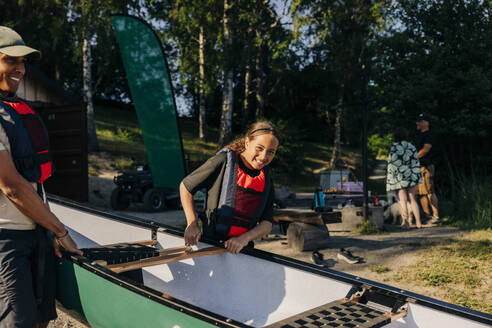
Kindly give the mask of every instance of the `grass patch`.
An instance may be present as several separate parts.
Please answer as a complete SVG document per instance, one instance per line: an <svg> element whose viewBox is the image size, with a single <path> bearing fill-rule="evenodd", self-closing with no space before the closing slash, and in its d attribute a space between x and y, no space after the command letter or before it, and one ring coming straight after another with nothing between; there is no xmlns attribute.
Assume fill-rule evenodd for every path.
<svg viewBox="0 0 492 328"><path fill-rule="evenodd" d="M147 157L139 124L135 113L130 111L116 108L96 106L95 115L96 130L100 151L109 153L116 156L132 159L138 162L147 162ZM114 165L119 166L119 164Z"/></svg>
<svg viewBox="0 0 492 328"><path fill-rule="evenodd" d="M121 158L117 158L110 163L110 166L114 169L120 171L128 171L134 168L137 163L133 159L125 157L119 157Z"/></svg>
<svg viewBox="0 0 492 328"><path fill-rule="evenodd" d="M448 191L448 193L443 195L443 200L442 204L444 215L448 217L445 223L451 224L460 228L467 229L486 229L492 227L492 195L490 192L490 187L492 184L492 178L487 170L483 170L476 169L479 173L466 176L463 174L458 176L453 184L454 192Z"/></svg>
<svg viewBox="0 0 492 328"><path fill-rule="evenodd" d="M491 283L492 271L492 230L485 230L468 232L455 239L448 239L438 244L419 250L418 255L419 259L415 264L401 268L391 277L396 281L403 281L412 285L432 287L438 287L442 290L446 290L445 300L457 304L481 311L492 313L492 307L491 303L492 287Z"/></svg>
<svg viewBox="0 0 492 328"><path fill-rule="evenodd" d="M382 265L371 265L369 268L370 271L373 272L374 272L379 274L388 272L391 270L387 267Z"/></svg>
<svg viewBox="0 0 492 328"><path fill-rule="evenodd" d="M356 233L369 235L372 234L380 234L384 233L376 227L373 223L368 220L363 220L357 227L356 232L355 230Z"/></svg>

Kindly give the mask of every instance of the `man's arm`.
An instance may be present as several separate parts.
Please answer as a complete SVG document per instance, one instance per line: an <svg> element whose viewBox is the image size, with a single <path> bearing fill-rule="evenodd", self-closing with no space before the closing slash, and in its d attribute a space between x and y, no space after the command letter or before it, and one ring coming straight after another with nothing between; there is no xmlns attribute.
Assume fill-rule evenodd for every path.
<svg viewBox="0 0 492 328"><path fill-rule="evenodd" d="M431 144L424 144L423 148L419 151L418 152L418 158L422 158L423 157L431 150L432 146Z"/></svg>
<svg viewBox="0 0 492 328"><path fill-rule="evenodd" d="M52 212L51 213L30 183L21 176L16 169L9 153L7 150L0 150L0 189L15 205L22 213L50 231L54 233L57 238L56 240L68 251L81 254L73 241L66 233L67 232L64 226Z"/></svg>

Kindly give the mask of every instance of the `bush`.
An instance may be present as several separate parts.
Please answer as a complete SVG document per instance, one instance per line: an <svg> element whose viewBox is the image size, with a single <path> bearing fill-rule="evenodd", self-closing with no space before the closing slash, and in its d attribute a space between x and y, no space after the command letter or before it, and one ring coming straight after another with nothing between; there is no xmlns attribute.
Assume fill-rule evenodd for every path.
<svg viewBox="0 0 492 328"><path fill-rule="evenodd" d="M301 142L300 142L296 133L292 133L299 130L290 122L280 120L274 123L278 128L281 138L275 159L272 163L272 167L275 171L276 174L284 176L291 176L303 170L303 159L304 155Z"/></svg>
<svg viewBox="0 0 492 328"><path fill-rule="evenodd" d="M485 229L492 228L492 195L490 192L490 187L492 184L492 177L485 174L474 175L473 173L470 178L463 175L457 178L453 187L455 188L454 199L450 195L450 191L443 194L442 210L447 218L447 222L462 228L477 229Z"/></svg>
<svg viewBox="0 0 492 328"><path fill-rule="evenodd" d="M387 134L383 136L381 136L378 134L372 134L368 139L368 149L376 158L387 157L389 153L389 150L393 142L392 139L392 134Z"/></svg>
<svg viewBox="0 0 492 328"><path fill-rule="evenodd" d="M368 220L363 220L357 227L356 232L360 234L368 234L366 235L373 234L380 234L382 233L373 223Z"/></svg>

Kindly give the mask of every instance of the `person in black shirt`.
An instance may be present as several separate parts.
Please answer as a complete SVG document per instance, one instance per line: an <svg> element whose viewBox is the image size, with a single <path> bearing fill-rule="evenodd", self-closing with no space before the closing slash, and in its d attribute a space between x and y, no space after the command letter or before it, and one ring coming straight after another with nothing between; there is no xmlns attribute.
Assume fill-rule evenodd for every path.
<svg viewBox="0 0 492 328"><path fill-rule="evenodd" d="M431 217L431 223L439 223L438 204L438 200L434 188L434 181L435 167L437 139L436 135L430 130L430 121L428 116L424 114L418 115L416 123L417 129L420 133L417 135L415 145L418 151L418 156L420 161L423 183L416 186L416 191L417 195L420 195L420 200L423 210L427 217ZM430 213L429 204L432 210L432 214Z"/></svg>

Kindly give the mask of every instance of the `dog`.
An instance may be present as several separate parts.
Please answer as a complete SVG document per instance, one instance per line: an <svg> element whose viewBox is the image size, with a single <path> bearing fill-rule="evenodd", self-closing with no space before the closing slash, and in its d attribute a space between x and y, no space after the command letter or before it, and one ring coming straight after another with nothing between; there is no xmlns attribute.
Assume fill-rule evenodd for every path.
<svg viewBox="0 0 492 328"><path fill-rule="evenodd" d="M397 201L391 205L388 206L384 212L383 215L385 221L392 221L390 222L394 225L400 224L403 224L402 219L402 210L400 205ZM407 209L409 216L409 220L408 224L410 224L410 225L415 221L412 208L410 202L407 202Z"/></svg>

